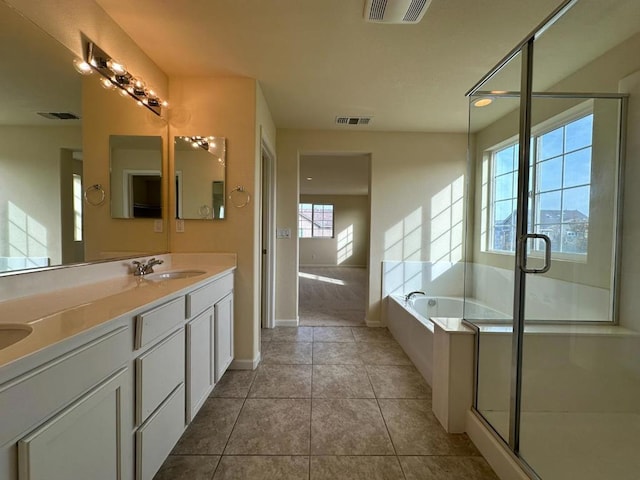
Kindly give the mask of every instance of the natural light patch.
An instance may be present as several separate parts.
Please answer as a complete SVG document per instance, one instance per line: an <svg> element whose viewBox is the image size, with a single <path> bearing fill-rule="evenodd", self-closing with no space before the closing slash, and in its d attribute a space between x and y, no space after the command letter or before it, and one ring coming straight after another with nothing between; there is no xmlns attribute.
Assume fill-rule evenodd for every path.
<svg viewBox="0 0 640 480"><path fill-rule="evenodd" d="M348 259L353 255L353 223L344 230L338 234L337 241L337 263L341 264Z"/></svg>
<svg viewBox="0 0 640 480"><path fill-rule="evenodd" d="M385 233L383 260L392 262L388 262L386 274L390 282L389 292L401 294L413 290L421 290L423 274L421 259L423 238L422 232L423 208L419 207L390 228Z"/></svg>
<svg viewBox="0 0 640 480"><path fill-rule="evenodd" d="M344 281L338 279L322 276L300 272L299 273L299 277L314 280L332 284L339 285L346 285Z"/></svg>
<svg viewBox="0 0 640 480"><path fill-rule="evenodd" d="M460 176L431 198L431 231L430 256L432 264L431 277L432 281L450 269L456 263L462 260L462 250L464 210L464 176Z"/></svg>
<svg viewBox="0 0 640 480"><path fill-rule="evenodd" d="M408 292L423 289L422 278L423 280L423 269L426 263L420 262L396 262L387 261L383 262L383 274L384 290L385 294L405 295Z"/></svg>
<svg viewBox="0 0 640 480"><path fill-rule="evenodd" d="M25 268L40 266L47 256L47 231L45 227L27 214L21 209L11 202L8 202L8 241L9 245L8 252L9 257L24 258L24 262L19 263Z"/></svg>

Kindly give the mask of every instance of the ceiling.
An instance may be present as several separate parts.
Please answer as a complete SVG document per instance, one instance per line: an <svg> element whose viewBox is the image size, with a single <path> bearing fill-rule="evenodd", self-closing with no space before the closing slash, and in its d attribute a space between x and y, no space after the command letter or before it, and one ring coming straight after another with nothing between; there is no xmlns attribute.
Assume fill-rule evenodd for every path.
<svg viewBox="0 0 640 480"><path fill-rule="evenodd" d="M556 8L563 0L433 0L422 21L415 25L369 24L362 19L365 0L187 0L176 1L138 0L134 4L120 0L96 0L168 76L199 76L222 75L245 76L259 80L277 127L308 129L349 129L397 131L466 132L468 112L465 92ZM335 116L374 116L369 126L336 126Z"/></svg>
<svg viewBox="0 0 640 480"><path fill-rule="evenodd" d="M301 195L369 195L369 177L370 155L302 155L300 159L299 182Z"/></svg>

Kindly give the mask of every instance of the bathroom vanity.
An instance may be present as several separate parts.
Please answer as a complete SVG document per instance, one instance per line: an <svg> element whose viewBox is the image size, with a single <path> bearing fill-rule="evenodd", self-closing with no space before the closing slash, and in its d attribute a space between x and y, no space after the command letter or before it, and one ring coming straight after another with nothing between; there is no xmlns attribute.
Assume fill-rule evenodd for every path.
<svg viewBox="0 0 640 480"><path fill-rule="evenodd" d="M195 255L164 255L165 264L156 273L138 279L123 271L129 268L123 261L85 267L103 271L110 278L89 284L79 280L88 273L72 272L76 267L60 270L49 275L66 276L76 287L48 291L0 303L0 337L9 324L31 331L26 337L0 350L0 478L9 480L104 479L151 479L159 468L233 359L233 295L235 256Z"/></svg>

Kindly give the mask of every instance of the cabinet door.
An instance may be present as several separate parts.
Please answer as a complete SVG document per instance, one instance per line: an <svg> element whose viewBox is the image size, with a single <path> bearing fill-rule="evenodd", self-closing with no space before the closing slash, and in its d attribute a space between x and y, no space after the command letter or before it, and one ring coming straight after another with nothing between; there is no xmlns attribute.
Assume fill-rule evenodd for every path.
<svg viewBox="0 0 640 480"><path fill-rule="evenodd" d="M214 385L214 371L213 367L214 361L213 326L213 309L211 307L187 324L187 424L191 421L206 400Z"/></svg>
<svg viewBox="0 0 640 480"><path fill-rule="evenodd" d="M127 437L121 413L128 396L123 391L128 384L127 368L122 368L34 431L18 442L19 480L67 480L72 479L117 480L124 478L122 469L123 457L127 452L128 448L121 443Z"/></svg>
<svg viewBox="0 0 640 480"><path fill-rule="evenodd" d="M232 362L234 353L233 348L234 341L233 336L233 292L214 305L215 315L215 330L214 334L215 340L215 382L218 382L226 370Z"/></svg>

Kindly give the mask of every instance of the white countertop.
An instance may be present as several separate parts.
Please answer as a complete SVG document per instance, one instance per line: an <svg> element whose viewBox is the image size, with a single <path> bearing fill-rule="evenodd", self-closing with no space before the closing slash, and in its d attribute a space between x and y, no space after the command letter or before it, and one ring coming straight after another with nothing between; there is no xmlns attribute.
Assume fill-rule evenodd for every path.
<svg viewBox="0 0 640 480"><path fill-rule="evenodd" d="M164 260L165 264L155 267L156 272L192 269L203 270L204 274L193 277L160 281L152 281L124 272L101 281L74 286L70 288L56 288L60 285L65 285L65 278L74 285L74 267L59 270L57 281L51 283L51 272L43 279L54 286L45 292L0 302L0 324L26 324L33 328L32 333L14 344L0 350L0 368L57 343L151 304L160 303L162 299L180 295L229 272L236 268L236 257L232 254L169 254L155 256ZM109 269L109 264L104 264L104 270ZM35 283L39 273L34 272ZM95 279L100 280L99 272Z"/></svg>

